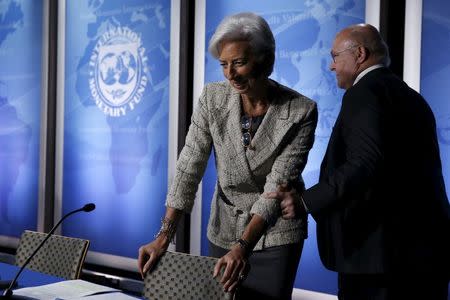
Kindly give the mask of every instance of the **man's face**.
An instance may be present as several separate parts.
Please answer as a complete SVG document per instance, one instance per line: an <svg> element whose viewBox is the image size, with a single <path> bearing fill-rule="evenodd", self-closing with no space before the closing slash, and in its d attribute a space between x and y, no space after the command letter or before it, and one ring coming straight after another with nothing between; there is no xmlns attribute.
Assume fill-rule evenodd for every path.
<svg viewBox="0 0 450 300"><path fill-rule="evenodd" d="M357 64L357 57L355 53L358 45L347 39L345 33L341 33L337 35L332 47L331 54L332 58L330 66L330 70L335 72L336 74L337 83L339 87L346 90L352 86L357 76L358 65Z"/></svg>

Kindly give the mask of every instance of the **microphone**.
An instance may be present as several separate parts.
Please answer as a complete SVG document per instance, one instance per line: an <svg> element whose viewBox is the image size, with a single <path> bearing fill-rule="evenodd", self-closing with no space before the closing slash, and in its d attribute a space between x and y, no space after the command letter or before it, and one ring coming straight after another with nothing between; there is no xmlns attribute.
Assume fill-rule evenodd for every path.
<svg viewBox="0 0 450 300"><path fill-rule="evenodd" d="M32 259L54 232L61 223L68 217L73 214L80 212L80 211L89 212L93 211L95 208L95 203L89 203L80 208L72 211L64 215L59 221L49 232L43 241L39 244L31 255L27 259L21 267L7 289L4 292L0 299L30 299L27 297L23 297L19 295L14 295L12 290L16 283L19 276Z"/></svg>

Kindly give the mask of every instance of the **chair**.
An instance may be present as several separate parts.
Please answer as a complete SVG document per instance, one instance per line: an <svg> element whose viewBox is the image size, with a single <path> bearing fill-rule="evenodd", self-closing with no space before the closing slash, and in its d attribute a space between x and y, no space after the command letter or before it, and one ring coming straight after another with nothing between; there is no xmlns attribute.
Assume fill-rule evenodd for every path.
<svg viewBox="0 0 450 300"><path fill-rule="evenodd" d="M223 287L218 280L212 277L213 272L217 259L204 256L197 256L176 252L167 251L152 270L146 274L144 281L144 288L143 295L146 299L155 300L178 299L190 299L194 300L203 299L233 299L233 295L223 291Z"/></svg>
<svg viewBox="0 0 450 300"><path fill-rule="evenodd" d="M53 235L47 241L30 262L27 267L32 270L66 279L79 279L81 271L89 246L89 240ZM19 245L16 254L16 266L22 266L23 264L47 235L48 234L32 231L25 230L19 241Z"/></svg>

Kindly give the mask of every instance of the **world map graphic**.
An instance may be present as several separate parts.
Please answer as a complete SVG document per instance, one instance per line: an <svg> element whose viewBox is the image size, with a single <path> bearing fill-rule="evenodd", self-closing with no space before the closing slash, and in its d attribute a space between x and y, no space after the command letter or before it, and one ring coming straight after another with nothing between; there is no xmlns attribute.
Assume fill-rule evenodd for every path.
<svg viewBox="0 0 450 300"><path fill-rule="evenodd" d="M10 196L17 182L21 168L25 162L28 156L28 151L31 135L31 129L29 125L18 116L17 110L14 105L9 102L8 84L0 78L0 175L0 223L5 223L7 224L11 222L10 213ZM19 3L15 1L9 1L0 5L0 48L2 48L5 41L9 36L14 35L17 29L23 25L23 12Z"/></svg>

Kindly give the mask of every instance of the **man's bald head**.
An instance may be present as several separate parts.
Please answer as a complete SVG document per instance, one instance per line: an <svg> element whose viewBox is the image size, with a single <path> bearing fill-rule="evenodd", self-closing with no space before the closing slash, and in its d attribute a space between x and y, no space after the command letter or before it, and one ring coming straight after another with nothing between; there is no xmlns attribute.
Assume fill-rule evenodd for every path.
<svg viewBox="0 0 450 300"><path fill-rule="evenodd" d="M389 67L390 61L389 52L388 48L377 29L373 26L369 24L358 24L356 25L352 25L342 30L336 37L349 43L364 46L368 50L369 54L369 59L373 60L374 65L379 63Z"/></svg>

